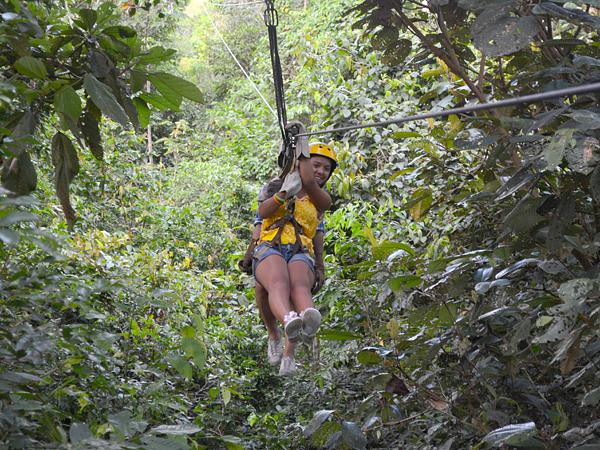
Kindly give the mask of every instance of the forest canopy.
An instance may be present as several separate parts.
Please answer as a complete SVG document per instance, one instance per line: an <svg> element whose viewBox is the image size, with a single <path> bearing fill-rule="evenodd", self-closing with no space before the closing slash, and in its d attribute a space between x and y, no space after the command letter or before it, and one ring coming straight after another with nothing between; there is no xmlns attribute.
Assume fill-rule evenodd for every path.
<svg viewBox="0 0 600 450"><path fill-rule="evenodd" d="M271 107L276 106L263 2L244 0L0 1L0 382L0 447L12 449L47 448L181 449L390 448L422 449L507 448L591 449L599 447L600 357L600 114L598 91L474 113L332 133L317 138L337 150L339 166L326 186L335 203L325 217L325 284L314 300L323 317L318 346L300 350L298 376L282 380L266 362L266 334L255 307L254 280L236 268L249 240L260 188L276 174L281 138ZM288 118L302 121L309 130L344 127L600 82L600 3L596 0L351 0L319 1L277 0L279 45Z"/></svg>

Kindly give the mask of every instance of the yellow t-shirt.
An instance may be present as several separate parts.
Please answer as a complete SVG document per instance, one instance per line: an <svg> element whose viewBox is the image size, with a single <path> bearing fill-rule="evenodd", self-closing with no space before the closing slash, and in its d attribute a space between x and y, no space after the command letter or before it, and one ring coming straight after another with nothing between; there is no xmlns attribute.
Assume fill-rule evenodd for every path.
<svg viewBox="0 0 600 450"><path fill-rule="evenodd" d="M301 198L296 198L295 202L294 217L303 230L300 236L302 242L302 246L306 247L312 256L314 252L312 240L315 235L317 227L321 219L320 214L308 195ZM285 203L271 216L263 219L261 233L259 242L273 240L278 232L278 227L269 231L269 227L280 219L288 214ZM296 244L296 236L294 226L289 222L285 224L280 240L281 244Z"/></svg>

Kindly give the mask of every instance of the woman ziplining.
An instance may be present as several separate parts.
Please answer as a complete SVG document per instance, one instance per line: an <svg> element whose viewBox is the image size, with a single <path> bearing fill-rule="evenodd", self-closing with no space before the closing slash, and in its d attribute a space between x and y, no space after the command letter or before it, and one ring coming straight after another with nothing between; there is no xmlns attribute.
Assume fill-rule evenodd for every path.
<svg viewBox="0 0 600 450"><path fill-rule="evenodd" d="M332 148L322 143L314 143L309 146L309 158L300 155L296 165L297 169L288 174L284 180L275 179L263 188L259 196L259 208L253 236L258 242L252 253L252 271L256 279L256 300L259 311L268 332L268 360L273 365L280 364L279 375L292 376L296 369L294 354L296 345L301 340L308 344L312 343L320 325L321 315L314 305L311 294L320 289L324 281L322 216L331 204L331 198L323 188L337 165L336 155ZM282 336L275 321L280 321L284 325L285 345L282 349ZM248 268L250 261L248 252L240 267Z"/></svg>

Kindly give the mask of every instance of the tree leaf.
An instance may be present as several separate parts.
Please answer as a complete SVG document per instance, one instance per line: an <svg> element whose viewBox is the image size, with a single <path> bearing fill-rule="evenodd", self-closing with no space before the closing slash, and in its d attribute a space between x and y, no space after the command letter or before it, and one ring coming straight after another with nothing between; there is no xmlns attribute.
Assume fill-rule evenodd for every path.
<svg viewBox="0 0 600 450"><path fill-rule="evenodd" d="M542 221L543 217L536 213L541 200L528 194L520 200L514 208L513 210L508 213L504 220L504 227L507 232L511 232L518 235L529 231Z"/></svg>
<svg viewBox="0 0 600 450"><path fill-rule="evenodd" d="M93 156L99 161L103 161L104 151L101 141L101 138L98 120L96 119L96 115L92 110L96 106L91 102L89 102L84 113L80 120L79 125L85 142Z"/></svg>
<svg viewBox="0 0 600 450"><path fill-rule="evenodd" d="M505 445L512 446L519 446L525 443L533 436L537 435L537 429L534 422L529 422L525 423L508 425L493 431L486 435L483 440L490 445L496 447L500 447Z"/></svg>
<svg viewBox="0 0 600 450"><path fill-rule="evenodd" d="M510 15L511 5L499 7L494 5L484 10L476 19L471 29L475 46L489 57L496 57L511 54L528 46L539 32L539 26L536 18L532 16L514 17Z"/></svg>
<svg viewBox="0 0 600 450"><path fill-rule="evenodd" d="M4 228L0 228L0 241L1 241L6 245L11 247L17 244L19 240L19 236L16 232Z"/></svg>
<svg viewBox="0 0 600 450"><path fill-rule="evenodd" d="M54 104L57 111L66 115L74 121L78 121L82 111L81 100L79 96L71 86L66 86L56 92L55 97Z"/></svg>
<svg viewBox="0 0 600 450"><path fill-rule="evenodd" d="M206 359L206 348L203 342L200 341L196 338L184 337L182 340L182 348L185 353L187 357L193 358L194 362L198 368L202 368L204 366Z"/></svg>
<svg viewBox="0 0 600 450"><path fill-rule="evenodd" d="M202 431L199 427L194 424L190 423L183 423L185 424L171 425L161 425L154 428L150 430L150 433L155 434L178 435L192 435Z"/></svg>
<svg viewBox="0 0 600 450"><path fill-rule="evenodd" d="M366 449L367 442L366 438L356 423L347 421L342 421L342 437L344 441L351 449L356 450L362 450Z"/></svg>
<svg viewBox="0 0 600 450"><path fill-rule="evenodd" d="M177 97L184 97L199 103L203 102L203 96L202 94L195 84L176 76L162 72L148 74L149 80L163 96L171 101L170 99L174 99Z"/></svg>
<svg viewBox="0 0 600 450"><path fill-rule="evenodd" d="M397 277L392 279L388 280L388 284L391 289L395 292L406 289L409 289L417 287L421 285L422 281L421 277L414 275L405 275Z"/></svg>
<svg viewBox="0 0 600 450"><path fill-rule="evenodd" d="M178 357L171 358L170 362L180 375L187 379L192 379L193 375L193 369L192 367L186 358L180 356L176 356Z"/></svg>
<svg viewBox="0 0 600 450"><path fill-rule="evenodd" d="M170 59L176 54L176 50L172 49L168 49L161 46L156 46L151 48L146 52L141 54L138 60L138 63L146 65L149 64L156 64L165 62Z"/></svg>
<svg viewBox="0 0 600 450"><path fill-rule="evenodd" d="M426 212L431 206L433 201L432 192L429 188L418 188L413 194L409 203L409 212L413 219L417 220L421 219Z"/></svg>
<svg viewBox="0 0 600 450"><path fill-rule="evenodd" d="M309 437L315 433L322 425L336 410L320 410L315 413L311 421L304 429L304 436Z"/></svg>
<svg viewBox="0 0 600 450"><path fill-rule="evenodd" d="M0 217L0 226L6 227L7 226L22 222L32 222L37 220L39 218L36 215L25 211L13 211L4 216Z"/></svg>
<svg viewBox="0 0 600 450"><path fill-rule="evenodd" d="M101 82L91 74L87 73L84 77L84 87L86 91L90 96L94 104L106 115L120 124L124 127L128 127L129 119L125 111L119 104L108 86Z"/></svg>
<svg viewBox="0 0 600 450"><path fill-rule="evenodd" d="M358 362L364 365L375 365L381 363L383 359L379 354L379 353L373 350L364 349L358 353L357 358Z"/></svg>
<svg viewBox="0 0 600 450"><path fill-rule="evenodd" d="M85 29L91 30L95 24L97 20L97 14L95 10L91 9L84 8L77 11L80 17Z"/></svg>
<svg viewBox="0 0 600 450"><path fill-rule="evenodd" d="M21 74L31 78L43 80L47 78L47 70L43 62L36 58L29 56L25 56L18 59L14 64L15 69Z"/></svg>
<svg viewBox="0 0 600 450"><path fill-rule="evenodd" d="M132 92L135 93L142 91L145 88L147 79L147 74L140 70L131 70L130 75L130 87Z"/></svg>
<svg viewBox="0 0 600 450"><path fill-rule="evenodd" d="M79 423L75 422L71 426L69 430L69 434L70 442L74 444L86 439L93 437L93 436L87 424L83 423Z"/></svg>
<svg viewBox="0 0 600 450"><path fill-rule="evenodd" d="M564 128L556 131L551 141L544 150L544 158L547 163L547 169L551 170L557 167L561 163L568 146L572 146L575 142L572 138L575 130L571 128Z"/></svg>
<svg viewBox="0 0 600 450"><path fill-rule="evenodd" d="M532 172L531 165L527 165L522 168L516 173L505 183L496 191L496 201L500 201L508 197L521 188L533 181L537 179L538 175Z"/></svg>
<svg viewBox="0 0 600 450"><path fill-rule="evenodd" d="M159 437L153 436L143 436L142 441L144 450L187 450L190 448L188 444L183 441Z"/></svg>
<svg viewBox="0 0 600 450"><path fill-rule="evenodd" d="M37 182L37 175L34 166L27 151L21 151L17 158L5 158L2 167L1 176L2 186L6 189L17 195L28 195L36 188Z"/></svg>
<svg viewBox="0 0 600 450"><path fill-rule="evenodd" d="M394 242L386 240L373 246L372 250L374 258L379 261L384 260L397 251L401 250L405 252L410 255L414 255L415 252L413 248L407 244L399 242Z"/></svg>
<svg viewBox="0 0 600 450"><path fill-rule="evenodd" d="M360 339L362 336L345 330L329 329L321 329L318 334L321 339L327 340L340 341L344 341Z"/></svg>
<svg viewBox="0 0 600 450"><path fill-rule="evenodd" d="M592 406L600 402L600 387L598 387L586 393L582 400L582 406Z"/></svg>
<svg viewBox="0 0 600 450"><path fill-rule="evenodd" d="M588 175L593 171L600 161L600 143L596 138L589 136L578 136L571 145L567 147L565 155L569 168L576 172Z"/></svg>
<svg viewBox="0 0 600 450"><path fill-rule="evenodd" d="M150 110L146 102L140 98L138 96L132 100L136 108L141 127L144 128L148 127L150 120Z"/></svg>
<svg viewBox="0 0 600 450"><path fill-rule="evenodd" d="M161 95L152 93L143 93L139 97L147 103L155 107L161 111L169 111L167 110L179 111L180 103L174 103L165 97ZM178 97L180 100L182 98Z"/></svg>
<svg viewBox="0 0 600 450"><path fill-rule="evenodd" d="M69 138L61 132L57 132L52 139L52 158L55 169L55 188L63 210L68 225L71 229L76 219L76 215L70 200L69 187L72 180L79 171L80 167L77 153Z"/></svg>

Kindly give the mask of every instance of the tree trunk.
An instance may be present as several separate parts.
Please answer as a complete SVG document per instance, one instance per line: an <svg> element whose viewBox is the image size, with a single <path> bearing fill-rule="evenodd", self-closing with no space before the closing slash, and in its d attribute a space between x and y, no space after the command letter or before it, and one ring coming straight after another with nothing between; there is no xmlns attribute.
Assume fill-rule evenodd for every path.
<svg viewBox="0 0 600 450"><path fill-rule="evenodd" d="M310 4L310 0L304 0L304 8L305 10L308 9L308 8Z"/></svg>
<svg viewBox="0 0 600 450"><path fill-rule="evenodd" d="M151 125L152 124L148 123L147 130L147 140L146 151L147 163L151 163L153 162L152 157L153 148L152 133ZM146 92L150 92L151 88L150 81L146 81Z"/></svg>

